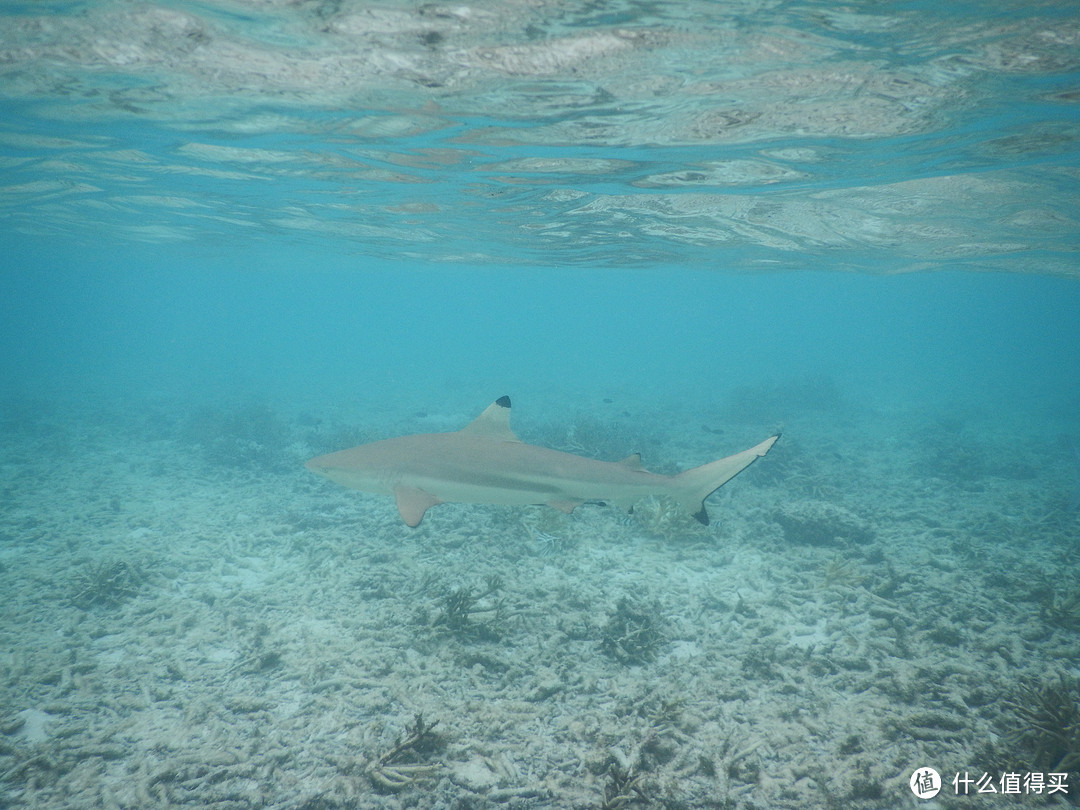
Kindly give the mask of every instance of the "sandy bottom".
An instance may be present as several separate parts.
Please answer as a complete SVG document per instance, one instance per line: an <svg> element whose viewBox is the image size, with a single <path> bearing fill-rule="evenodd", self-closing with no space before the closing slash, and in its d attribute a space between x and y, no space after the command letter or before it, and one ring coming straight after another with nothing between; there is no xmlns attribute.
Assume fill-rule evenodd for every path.
<svg viewBox="0 0 1080 810"><path fill-rule="evenodd" d="M1031 724L1051 686L1072 683L1080 656L1080 483L1074 457L1077 425L1002 427L978 415L808 413L788 423L774 451L709 499L713 524L703 528L660 501L645 501L629 516L612 507L588 504L569 516L544 507L439 506L416 531L403 526L390 499L346 491L303 470L304 458L376 437L450 427L456 417L414 415L354 429L349 422L315 414L285 416L260 406L118 416L31 408L6 413L0 461L0 806L39 808L613 808L909 807L914 801L907 779L918 765L938 768L947 786L928 807L1053 805L1059 795L954 797L953 774L1051 771L1066 753ZM520 430L526 440L611 459L641 448L651 469L668 472L743 449L766 437L772 426L668 414L660 435L654 414L609 418L572 414ZM1072 764L1069 801L1076 802L1080 781Z"/></svg>

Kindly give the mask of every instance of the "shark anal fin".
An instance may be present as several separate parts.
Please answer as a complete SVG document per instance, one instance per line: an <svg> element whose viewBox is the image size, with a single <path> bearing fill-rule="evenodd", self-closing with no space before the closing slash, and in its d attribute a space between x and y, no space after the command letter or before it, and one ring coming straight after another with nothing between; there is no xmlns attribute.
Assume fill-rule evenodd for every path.
<svg viewBox="0 0 1080 810"><path fill-rule="evenodd" d="M406 524L411 527L416 527L422 520L427 509L442 502L429 493L415 487L397 486L394 491L398 511Z"/></svg>

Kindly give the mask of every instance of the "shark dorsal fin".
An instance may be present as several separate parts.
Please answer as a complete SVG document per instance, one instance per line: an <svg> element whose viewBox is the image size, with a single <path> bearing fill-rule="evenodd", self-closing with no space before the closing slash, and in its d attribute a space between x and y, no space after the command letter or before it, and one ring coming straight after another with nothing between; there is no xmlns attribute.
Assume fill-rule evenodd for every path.
<svg viewBox="0 0 1080 810"><path fill-rule="evenodd" d="M634 453L616 463L633 470L642 471L645 469L644 468L641 461L641 457L639 453Z"/></svg>
<svg viewBox="0 0 1080 810"><path fill-rule="evenodd" d="M503 441L520 442L519 438L514 434L510 426L511 404L509 396L502 396L485 409L477 418L459 432L480 437Z"/></svg>

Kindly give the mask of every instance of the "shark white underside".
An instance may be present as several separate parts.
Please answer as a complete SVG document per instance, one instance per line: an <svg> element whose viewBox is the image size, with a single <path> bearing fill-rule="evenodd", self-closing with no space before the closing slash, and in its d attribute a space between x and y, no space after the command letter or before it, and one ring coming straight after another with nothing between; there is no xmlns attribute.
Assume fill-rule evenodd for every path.
<svg viewBox="0 0 1080 810"><path fill-rule="evenodd" d="M504 396L492 403L478 418L458 432L413 435L379 441L311 459L306 467L346 487L370 493L393 495L402 518L411 528L419 525L429 507L448 502L508 505L546 504L569 513L586 501L608 501L629 510L635 501L650 495L668 495L702 523L709 523L703 503L706 497L767 452L779 437L774 436L747 450L673 476L645 472L636 454L618 462L604 462L521 442L510 428L510 399Z"/></svg>

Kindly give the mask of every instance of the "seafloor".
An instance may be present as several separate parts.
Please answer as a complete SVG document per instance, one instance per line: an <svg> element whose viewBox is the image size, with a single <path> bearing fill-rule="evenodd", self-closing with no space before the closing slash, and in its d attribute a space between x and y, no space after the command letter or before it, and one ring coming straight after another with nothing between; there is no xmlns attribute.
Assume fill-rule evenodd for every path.
<svg viewBox="0 0 1080 810"><path fill-rule="evenodd" d="M619 400L514 420L524 440L611 460L640 449L649 468L667 473L750 447L783 422L784 436L771 453L710 498L707 529L658 501L641 502L633 514L589 504L569 516L546 507L439 506L416 531L403 526L390 499L347 491L307 473L301 462L312 455L391 435L456 428L488 403L450 413L345 413L247 403L188 409L169 403L63 407L43 401L4 404L0 453L0 806L16 808L613 808L864 808L912 806L908 778L916 766L936 766L947 788L925 807L1018 807L1075 803L1080 792L1076 661L1080 661L1080 491L1075 414L1050 412L1009 425L971 408L942 414L845 407L827 383L743 390L707 414ZM951 796L953 773L1047 772L1070 769L1070 794Z"/></svg>

